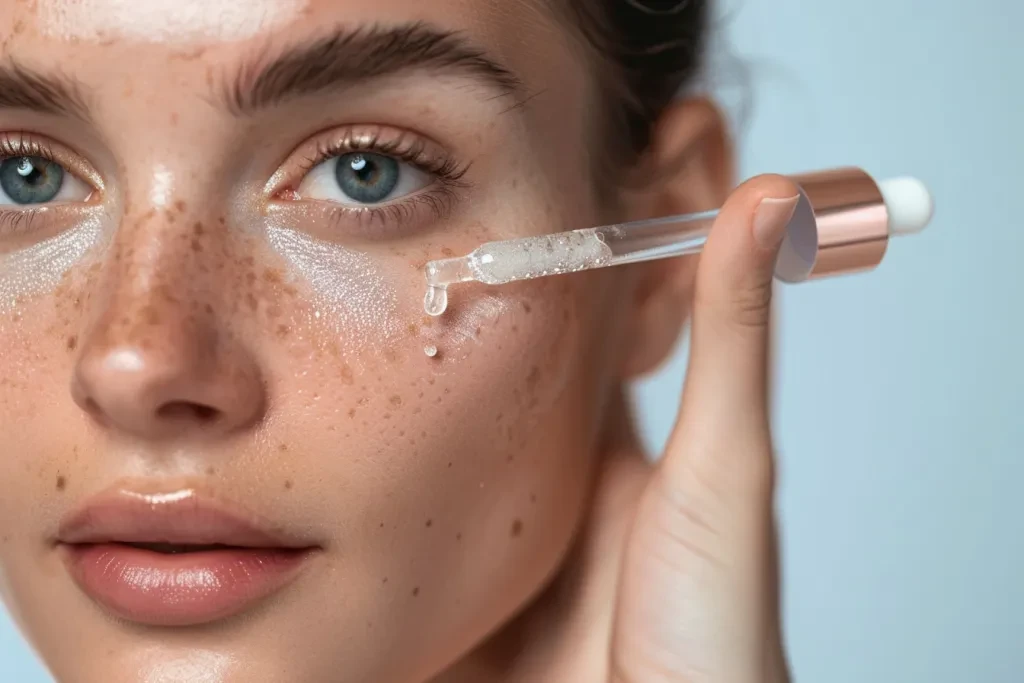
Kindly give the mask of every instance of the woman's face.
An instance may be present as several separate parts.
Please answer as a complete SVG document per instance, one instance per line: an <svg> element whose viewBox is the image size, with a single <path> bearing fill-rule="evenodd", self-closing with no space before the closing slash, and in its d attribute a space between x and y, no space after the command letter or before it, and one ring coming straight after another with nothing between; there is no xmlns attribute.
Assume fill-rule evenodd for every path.
<svg viewBox="0 0 1024 683"><path fill-rule="evenodd" d="M0 381L0 595L60 680L81 681L423 681L461 658L535 594L561 561L582 513L602 410L614 389L618 333L604 328L621 304L612 279L582 275L496 288L454 287L449 312L437 319L423 315L423 263L470 250L484 241L591 226L601 221L590 177L594 97L569 33L541 3L467 0L85 0L20 0L0 7Z"/></svg>

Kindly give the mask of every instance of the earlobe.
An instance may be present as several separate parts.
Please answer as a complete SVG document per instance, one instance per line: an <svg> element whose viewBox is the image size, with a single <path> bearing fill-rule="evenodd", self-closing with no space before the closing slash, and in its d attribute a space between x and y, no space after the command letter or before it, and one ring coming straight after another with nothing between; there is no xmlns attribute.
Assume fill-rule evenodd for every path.
<svg viewBox="0 0 1024 683"><path fill-rule="evenodd" d="M655 128L651 146L641 167L643 179L628 203L630 220L705 211L721 206L734 184L734 163L731 144L724 118L716 105L707 99L692 99L678 101L666 109ZM628 379L654 370L672 351L689 317L697 259L693 256L637 265L631 321L632 333L622 365L623 377Z"/></svg>

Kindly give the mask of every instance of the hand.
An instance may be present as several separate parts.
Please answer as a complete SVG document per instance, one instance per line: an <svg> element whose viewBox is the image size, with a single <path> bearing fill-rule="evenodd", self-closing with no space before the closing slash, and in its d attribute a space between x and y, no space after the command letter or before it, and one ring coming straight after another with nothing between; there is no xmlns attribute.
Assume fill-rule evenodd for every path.
<svg viewBox="0 0 1024 683"><path fill-rule="evenodd" d="M657 467L648 466L632 443L613 447L606 459L587 529L566 571L519 627L532 642L503 680L557 683L785 683L789 678L780 632L778 597L779 587L773 507L774 463L768 411L770 305L775 254L799 194L793 182L778 176L762 176L743 185L730 198L716 221L698 267L692 326L691 359L677 423Z"/></svg>
<svg viewBox="0 0 1024 683"><path fill-rule="evenodd" d="M678 420L661 460L643 490L628 538L617 590L610 658L611 683L781 683L789 679L780 635L777 548L773 509L774 468L768 404L770 309L775 254L797 202L797 188L789 179L766 175L745 184L732 195L715 224L698 268L692 332L692 352Z"/></svg>

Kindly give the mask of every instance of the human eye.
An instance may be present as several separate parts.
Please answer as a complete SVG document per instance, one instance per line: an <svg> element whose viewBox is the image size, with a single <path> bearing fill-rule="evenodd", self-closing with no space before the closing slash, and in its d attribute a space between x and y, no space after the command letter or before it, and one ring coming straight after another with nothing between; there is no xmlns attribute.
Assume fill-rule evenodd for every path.
<svg viewBox="0 0 1024 683"><path fill-rule="evenodd" d="M356 127L329 132L307 143L294 155L298 160L287 164L283 172L288 181L275 193L278 199L287 202L306 202L318 204L337 221L357 220L364 224L382 225L391 228L408 228L408 222L443 217L457 198L456 189L466 186L463 180L466 169L435 144L410 132L378 127Z"/></svg>
<svg viewBox="0 0 1024 683"><path fill-rule="evenodd" d="M53 150L50 145L21 134L2 134L0 138L0 206L7 210L11 207L31 208L54 203L87 202L94 191L93 187L78 177L58 157L63 155Z"/></svg>
<svg viewBox="0 0 1024 683"><path fill-rule="evenodd" d="M84 212L92 211L102 182L87 162L70 150L55 142L27 133L0 132L0 238L15 237L15 243L4 242L0 247L1 254L24 238L30 241L46 238L80 221Z"/></svg>

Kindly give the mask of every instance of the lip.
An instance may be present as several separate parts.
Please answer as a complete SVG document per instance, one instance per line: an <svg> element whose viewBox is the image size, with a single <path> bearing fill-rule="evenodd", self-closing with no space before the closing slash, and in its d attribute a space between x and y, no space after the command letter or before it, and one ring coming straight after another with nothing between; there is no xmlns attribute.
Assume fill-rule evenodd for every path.
<svg viewBox="0 0 1024 683"><path fill-rule="evenodd" d="M145 494L121 490L95 499L63 521L58 532L58 544L66 566L73 580L89 597L116 616L135 623L157 626L186 626L204 624L237 615L292 583L319 547L312 542L288 535L251 515L236 512L189 488L169 493ZM217 546L192 552L164 553L130 544L163 544L179 546Z"/></svg>

